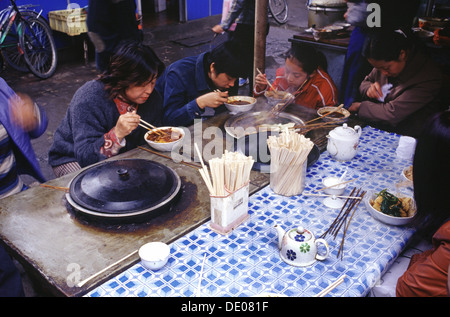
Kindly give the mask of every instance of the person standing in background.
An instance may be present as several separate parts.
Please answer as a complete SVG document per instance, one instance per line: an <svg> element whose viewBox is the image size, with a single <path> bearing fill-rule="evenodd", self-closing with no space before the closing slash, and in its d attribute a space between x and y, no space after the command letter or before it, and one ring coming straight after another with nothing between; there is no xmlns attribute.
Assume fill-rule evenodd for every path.
<svg viewBox="0 0 450 317"><path fill-rule="evenodd" d="M253 68L254 50L255 28L255 0L233 0L228 12L227 12L226 17L222 19L221 23L213 27L212 31L218 34L222 34L224 32L228 32L229 40L235 42L240 48L244 57L244 59L250 61L246 67L247 77L249 81L249 88L248 95L252 96L253 86ZM268 23L267 33L268 35L269 25ZM230 32L230 30L234 29L235 30Z"/></svg>
<svg viewBox="0 0 450 317"><path fill-rule="evenodd" d="M96 53L96 67L101 72L105 71L113 54L121 41L142 41L143 35L139 28L139 24L136 18L136 5L135 0L89 0L89 4L87 18L88 35L95 47Z"/></svg>

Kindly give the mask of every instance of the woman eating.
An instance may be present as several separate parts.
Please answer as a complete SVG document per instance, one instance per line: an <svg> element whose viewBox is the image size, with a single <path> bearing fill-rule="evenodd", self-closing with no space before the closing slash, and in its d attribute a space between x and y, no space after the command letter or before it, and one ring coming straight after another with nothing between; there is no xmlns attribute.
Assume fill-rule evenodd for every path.
<svg viewBox="0 0 450 317"><path fill-rule="evenodd" d="M65 117L55 133L54 140L49 152L49 163L53 168L54 174L58 177L126 151L145 143L144 136L147 130L139 126L140 119L159 127L161 123L163 111L161 96L154 89L156 79L164 70L164 65L150 47L136 42L130 42L122 45L113 56L107 69L98 79L87 82L75 92Z"/></svg>
<svg viewBox="0 0 450 317"><path fill-rule="evenodd" d="M442 73L430 58L418 49L412 36L399 29L375 32L367 38L362 54L367 58L373 69L360 85L360 91L363 101L353 103L348 109L370 124L384 130L404 135L417 136L422 127L424 121L435 113L443 110L442 105L439 99L442 85Z"/></svg>
<svg viewBox="0 0 450 317"><path fill-rule="evenodd" d="M338 101L338 91L332 79L320 65L319 53L314 48L307 46L293 46L287 55L284 66L276 70L276 78L272 85L277 91L286 91L292 93L295 97L296 104L310 108L317 109L327 106L335 106ZM267 79L265 74L258 74L255 78L254 97L264 94L266 90L271 91L271 87L268 87Z"/></svg>

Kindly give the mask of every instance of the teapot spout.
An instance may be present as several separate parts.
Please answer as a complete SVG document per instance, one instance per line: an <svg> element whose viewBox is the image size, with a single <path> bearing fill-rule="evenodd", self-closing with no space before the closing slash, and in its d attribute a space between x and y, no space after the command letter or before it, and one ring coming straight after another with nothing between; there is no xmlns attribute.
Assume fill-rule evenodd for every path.
<svg viewBox="0 0 450 317"><path fill-rule="evenodd" d="M280 227L279 225L275 225L274 227L277 231L278 237L278 248L280 249L282 248L282 244L283 238L285 234L285 230Z"/></svg>

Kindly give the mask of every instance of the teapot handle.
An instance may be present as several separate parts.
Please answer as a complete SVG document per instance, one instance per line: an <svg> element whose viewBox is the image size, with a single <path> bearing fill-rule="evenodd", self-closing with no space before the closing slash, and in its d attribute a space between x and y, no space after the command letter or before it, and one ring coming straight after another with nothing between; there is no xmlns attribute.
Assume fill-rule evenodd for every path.
<svg viewBox="0 0 450 317"><path fill-rule="evenodd" d="M362 131L361 127L359 125L355 125L354 128L354 129L357 133L359 136L360 137L361 137Z"/></svg>
<svg viewBox="0 0 450 317"><path fill-rule="evenodd" d="M334 142L334 140L328 137L328 145L330 146L327 146L327 150L331 156L335 156L337 153L338 152L337 147Z"/></svg>
<svg viewBox="0 0 450 317"><path fill-rule="evenodd" d="M317 244L320 243L324 244L326 248L326 253L323 255L319 255L317 252L316 259L321 261L326 259L329 253L329 247L327 242L323 239L316 239L315 243L317 248Z"/></svg>

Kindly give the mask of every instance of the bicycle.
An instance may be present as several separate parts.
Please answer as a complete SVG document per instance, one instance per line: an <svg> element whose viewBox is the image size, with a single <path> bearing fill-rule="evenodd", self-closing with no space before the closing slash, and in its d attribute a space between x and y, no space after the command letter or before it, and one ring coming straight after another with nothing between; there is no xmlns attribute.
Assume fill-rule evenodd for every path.
<svg viewBox="0 0 450 317"><path fill-rule="evenodd" d="M283 24L287 22L288 20L288 7L287 0L269 0L268 4L271 15L279 24Z"/></svg>
<svg viewBox="0 0 450 317"><path fill-rule="evenodd" d="M17 70L22 72L29 71L39 78L45 79L51 77L56 70L57 62L57 52L51 29L46 21L40 14L29 9L35 5L25 5L17 6L14 0L10 0L11 5L0 11L0 45L1 57L12 67Z"/></svg>

